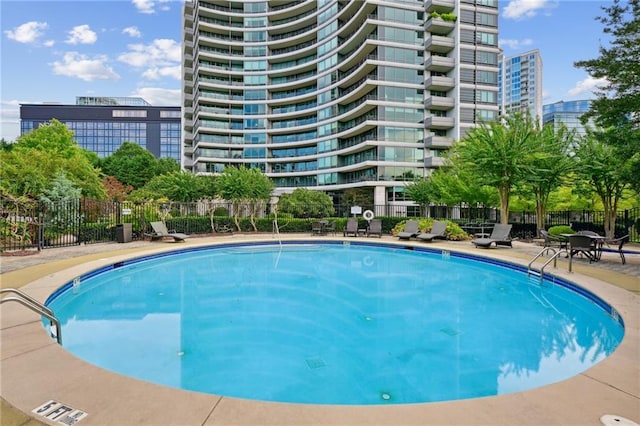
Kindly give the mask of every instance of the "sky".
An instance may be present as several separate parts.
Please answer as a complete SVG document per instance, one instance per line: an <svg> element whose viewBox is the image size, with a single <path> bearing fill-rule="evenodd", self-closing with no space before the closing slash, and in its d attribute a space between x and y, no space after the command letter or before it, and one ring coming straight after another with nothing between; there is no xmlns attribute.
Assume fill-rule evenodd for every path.
<svg viewBox="0 0 640 426"><path fill-rule="evenodd" d="M180 106L181 90L181 24L182 0L106 0L101 1L79 0L71 1L43 0L0 0L0 138L13 142L19 135L19 104L49 102L74 105L77 96L128 96L141 97L154 106ZM602 6L611 5L611 0L502 0L499 4L499 41L506 57L538 48L542 54L544 103L593 98L593 88L602 83L590 78L586 72L573 66L575 61L598 58L600 44L607 44L602 25L596 18L602 14Z"/></svg>

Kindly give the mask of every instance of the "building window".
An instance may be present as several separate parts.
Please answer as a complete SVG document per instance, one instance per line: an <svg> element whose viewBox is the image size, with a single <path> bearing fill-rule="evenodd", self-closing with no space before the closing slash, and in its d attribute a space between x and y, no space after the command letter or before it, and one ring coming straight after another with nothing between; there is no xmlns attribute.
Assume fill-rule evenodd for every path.
<svg viewBox="0 0 640 426"><path fill-rule="evenodd" d="M117 117L119 118L124 117L145 118L147 117L147 111L145 110L113 110L112 113L112 117Z"/></svg>

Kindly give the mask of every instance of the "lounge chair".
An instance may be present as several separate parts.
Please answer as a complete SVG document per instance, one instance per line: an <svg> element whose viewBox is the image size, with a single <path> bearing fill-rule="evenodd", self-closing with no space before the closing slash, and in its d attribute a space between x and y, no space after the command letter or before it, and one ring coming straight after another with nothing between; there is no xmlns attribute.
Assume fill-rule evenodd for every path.
<svg viewBox="0 0 640 426"><path fill-rule="evenodd" d="M173 238L175 242L182 241L189 237L189 235L181 233L177 233L174 231L169 231L166 226L163 222L150 222L154 232L150 235L152 240L163 239L167 237Z"/></svg>
<svg viewBox="0 0 640 426"><path fill-rule="evenodd" d="M367 230L367 236L378 236L380 239L382 236L382 221L379 219L373 219L369 222L369 226Z"/></svg>
<svg viewBox="0 0 640 426"><path fill-rule="evenodd" d="M416 236L418 240L430 242L436 239L446 239L446 233L447 221L434 221L430 232L426 233L421 233Z"/></svg>
<svg viewBox="0 0 640 426"><path fill-rule="evenodd" d="M512 224L495 224L492 232L490 236L486 238L478 238L471 241L477 247L489 248L493 242L496 246L501 245L512 247L512 241L511 243L510 233L512 228Z"/></svg>
<svg viewBox="0 0 640 426"><path fill-rule="evenodd" d="M412 220L408 220L405 224L404 230L398 233L397 236L400 239L410 239L415 237L420 234L419 227L419 222Z"/></svg>
<svg viewBox="0 0 640 426"><path fill-rule="evenodd" d="M348 218L346 226L343 231L343 236L349 236L351 235L355 237L358 235L358 220L355 218Z"/></svg>

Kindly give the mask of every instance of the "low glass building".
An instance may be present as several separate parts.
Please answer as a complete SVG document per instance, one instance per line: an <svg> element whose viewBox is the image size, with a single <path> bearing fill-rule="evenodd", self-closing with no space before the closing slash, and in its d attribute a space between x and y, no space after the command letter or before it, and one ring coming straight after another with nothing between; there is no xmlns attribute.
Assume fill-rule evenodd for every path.
<svg viewBox="0 0 640 426"><path fill-rule="evenodd" d="M75 105L45 103L39 104L20 104L21 135L27 133L41 125L55 119L63 123L74 132L74 139L80 147L94 152L101 158L112 154L126 141L135 143L147 149L157 158L172 158L180 163L182 142L181 131L181 107L177 106L156 107L149 104L142 98L128 97L77 97Z"/></svg>

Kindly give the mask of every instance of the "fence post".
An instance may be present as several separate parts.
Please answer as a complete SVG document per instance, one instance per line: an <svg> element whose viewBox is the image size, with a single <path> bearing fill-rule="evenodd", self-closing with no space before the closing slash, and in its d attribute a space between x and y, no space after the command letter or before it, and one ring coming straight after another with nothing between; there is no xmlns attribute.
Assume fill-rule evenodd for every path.
<svg viewBox="0 0 640 426"><path fill-rule="evenodd" d="M39 200L36 205L36 215L38 235L38 242L37 246L39 252L44 248L44 215L41 206L44 204Z"/></svg>

